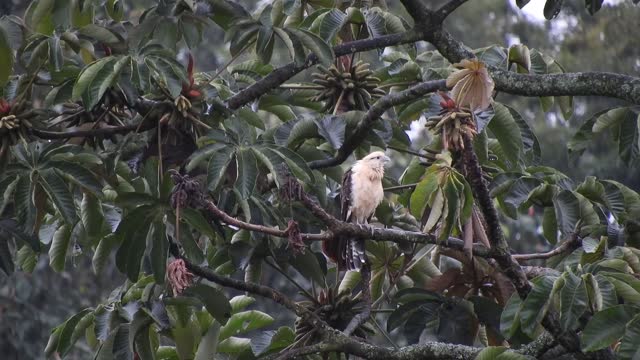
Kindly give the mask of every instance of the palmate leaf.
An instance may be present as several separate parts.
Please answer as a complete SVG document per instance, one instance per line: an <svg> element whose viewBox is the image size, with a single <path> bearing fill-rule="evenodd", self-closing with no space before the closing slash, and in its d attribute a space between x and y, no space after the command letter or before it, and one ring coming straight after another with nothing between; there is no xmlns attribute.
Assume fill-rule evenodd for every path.
<svg viewBox="0 0 640 360"><path fill-rule="evenodd" d="M131 60L131 56L118 57L110 56L98 60L90 64L82 70L74 86L72 96L73 99L82 99L86 109L91 109L100 101L107 90L114 85L123 69Z"/></svg>

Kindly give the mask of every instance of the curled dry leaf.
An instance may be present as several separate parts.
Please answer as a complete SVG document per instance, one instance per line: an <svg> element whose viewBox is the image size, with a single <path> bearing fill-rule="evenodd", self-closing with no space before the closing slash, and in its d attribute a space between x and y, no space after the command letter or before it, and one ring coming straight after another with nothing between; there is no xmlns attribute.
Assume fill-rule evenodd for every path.
<svg viewBox="0 0 640 360"><path fill-rule="evenodd" d="M294 254L295 255L304 254L305 250L305 245L302 239L300 231L298 224L295 220L289 220L287 230L288 240L288 244L291 248Z"/></svg>
<svg viewBox="0 0 640 360"><path fill-rule="evenodd" d="M177 259L172 262L168 265L166 270L167 276L168 281L173 291L174 296L181 294L185 289L191 285L192 281L194 275L186 268L185 262L181 259Z"/></svg>
<svg viewBox="0 0 640 360"><path fill-rule="evenodd" d="M451 93L456 104L461 107L468 107L471 111L484 110L490 105L494 88L494 83L483 63L476 59L468 60L466 59L454 65L459 70L449 75L446 83L447 87L452 88Z"/></svg>

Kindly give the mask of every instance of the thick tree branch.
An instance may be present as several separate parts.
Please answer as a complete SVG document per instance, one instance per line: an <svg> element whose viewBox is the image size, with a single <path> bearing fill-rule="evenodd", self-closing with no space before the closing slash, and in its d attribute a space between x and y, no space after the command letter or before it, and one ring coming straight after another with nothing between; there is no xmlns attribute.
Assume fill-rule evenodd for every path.
<svg viewBox="0 0 640 360"><path fill-rule="evenodd" d="M33 134L42 139L65 139L77 137L85 137L106 136L118 134L124 134L138 130L141 131L145 131L156 127L157 123L146 122L141 125L139 124L120 126L113 126L87 130L77 130L61 132L53 132L35 128L31 130Z"/></svg>
<svg viewBox="0 0 640 360"><path fill-rule="evenodd" d="M410 88L400 92L387 94L374 103L356 127L352 134L347 138L334 157L310 162L309 165L312 169L316 169L330 167L338 165L345 161L351 154L364 140L374 124L386 111L392 107L421 97L427 94L440 90L446 90L446 80L435 80L421 83Z"/></svg>
<svg viewBox="0 0 640 360"><path fill-rule="evenodd" d="M319 58L311 53L303 64L292 62L276 69L260 80L246 88L227 100L227 106L233 110L237 109L257 99L269 91L276 88L297 74L317 63ZM410 30L405 32L387 35L376 38L357 40L338 45L333 48L336 57L353 53L391 46L415 42L423 39L424 35L420 32L415 30Z"/></svg>
<svg viewBox="0 0 640 360"><path fill-rule="evenodd" d="M520 74L492 67L488 67L495 84L495 90L515 95L528 96L600 96L617 98L628 101L634 104L640 104L640 78L619 74L603 72L565 73L540 75ZM427 41L431 42L448 61L455 63L467 58L472 58L476 56L460 42L445 30L441 30L428 34Z"/></svg>

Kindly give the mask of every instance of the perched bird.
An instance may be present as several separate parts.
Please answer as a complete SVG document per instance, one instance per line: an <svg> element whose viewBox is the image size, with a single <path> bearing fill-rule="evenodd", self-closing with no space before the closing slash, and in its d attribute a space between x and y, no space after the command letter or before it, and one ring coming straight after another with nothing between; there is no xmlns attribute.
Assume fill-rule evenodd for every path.
<svg viewBox="0 0 640 360"><path fill-rule="evenodd" d="M382 182L385 164L391 159L379 150L371 153L354 164L343 176L341 192L341 216L343 221L355 223L365 227L384 197ZM366 257L364 239L340 238L322 242L324 254L337 264L339 269L357 270L361 270L366 261Z"/></svg>

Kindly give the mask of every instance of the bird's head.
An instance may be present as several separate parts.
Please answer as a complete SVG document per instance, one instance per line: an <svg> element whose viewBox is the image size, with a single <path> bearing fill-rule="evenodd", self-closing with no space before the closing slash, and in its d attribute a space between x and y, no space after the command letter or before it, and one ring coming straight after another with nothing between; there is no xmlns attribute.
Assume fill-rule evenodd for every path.
<svg viewBox="0 0 640 360"><path fill-rule="evenodd" d="M389 163L391 159L381 151L376 151L369 154L362 159L361 158L361 162L366 164L372 168L383 169L386 164Z"/></svg>

